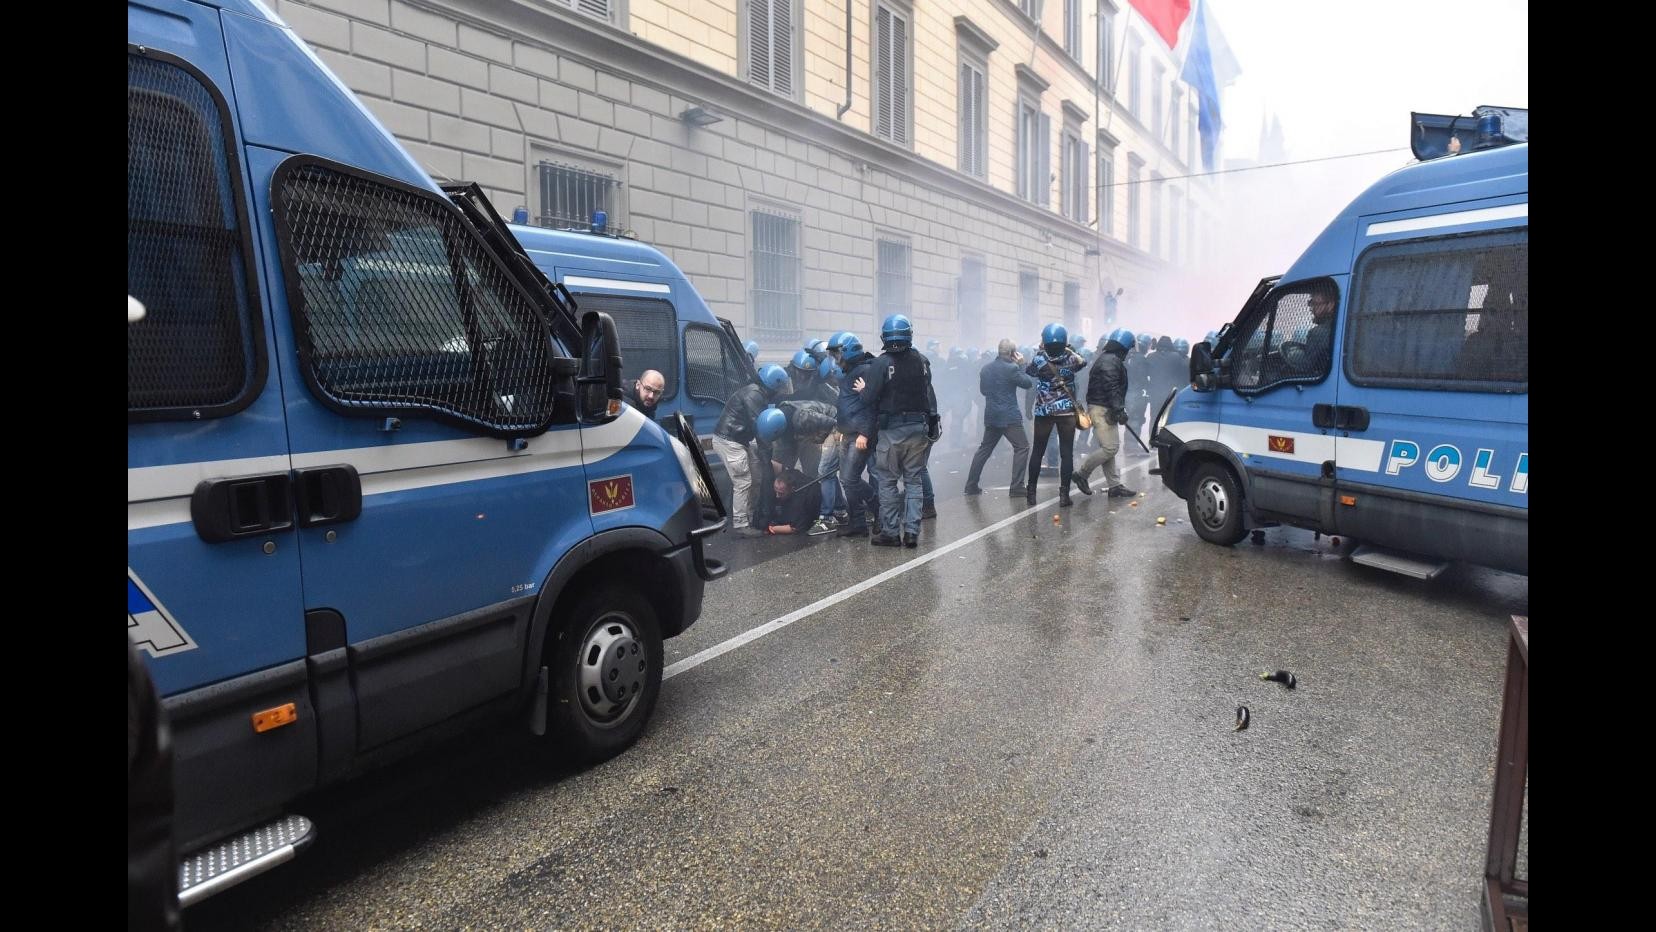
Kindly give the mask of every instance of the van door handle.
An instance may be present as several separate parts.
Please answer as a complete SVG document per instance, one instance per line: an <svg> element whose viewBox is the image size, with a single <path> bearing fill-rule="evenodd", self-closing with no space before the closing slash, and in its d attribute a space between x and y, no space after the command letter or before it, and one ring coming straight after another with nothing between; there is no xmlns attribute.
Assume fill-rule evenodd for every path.
<svg viewBox="0 0 1656 932"><path fill-rule="evenodd" d="M1370 424L1370 417L1367 409L1359 406L1338 406L1336 412L1336 427L1341 430L1356 431L1366 431Z"/></svg>
<svg viewBox="0 0 1656 932"><path fill-rule="evenodd" d="M346 464L300 469L294 472L294 487L299 526L308 527L348 522L360 517L362 500L360 478L354 467Z"/></svg>
<svg viewBox="0 0 1656 932"><path fill-rule="evenodd" d="M196 486L191 498L191 515L194 529L205 542L216 543L293 529L292 483L289 474L284 472L238 477L204 480Z"/></svg>
<svg viewBox="0 0 1656 932"><path fill-rule="evenodd" d="M1323 403L1313 405L1312 418L1314 426L1321 429L1327 429L1334 428L1337 423L1337 406Z"/></svg>

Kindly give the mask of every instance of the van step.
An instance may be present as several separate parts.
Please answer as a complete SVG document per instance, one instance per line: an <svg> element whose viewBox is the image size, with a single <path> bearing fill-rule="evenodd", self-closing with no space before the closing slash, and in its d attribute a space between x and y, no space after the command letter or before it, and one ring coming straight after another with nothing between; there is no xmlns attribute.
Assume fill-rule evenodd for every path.
<svg viewBox="0 0 1656 932"><path fill-rule="evenodd" d="M179 903L186 907L249 879L291 859L315 838L314 826L307 818L297 815L288 815L229 838L185 858L180 865Z"/></svg>
<svg viewBox="0 0 1656 932"><path fill-rule="evenodd" d="M1434 579L1448 567L1448 563L1401 552L1386 550L1368 545L1361 545L1351 553L1352 562L1424 580Z"/></svg>

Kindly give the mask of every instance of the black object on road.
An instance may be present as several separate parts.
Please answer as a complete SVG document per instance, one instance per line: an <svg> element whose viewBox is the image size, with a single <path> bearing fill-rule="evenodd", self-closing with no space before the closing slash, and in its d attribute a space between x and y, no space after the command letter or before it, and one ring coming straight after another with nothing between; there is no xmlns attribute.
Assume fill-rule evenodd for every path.
<svg viewBox="0 0 1656 932"><path fill-rule="evenodd" d="M1239 731L1247 729L1250 723L1251 717L1249 710L1245 705L1239 705L1236 710L1236 724L1234 730Z"/></svg>
<svg viewBox="0 0 1656 932"><path fill-rule="evenodd" d="M1291 672L1283 670L1279 670L1273 673L1262 673L1259 675L1261 680L1277 682L1283 684L1287 689L1291 690L1295 689L1297 685L1297 681L1295 677Z"/></svg>

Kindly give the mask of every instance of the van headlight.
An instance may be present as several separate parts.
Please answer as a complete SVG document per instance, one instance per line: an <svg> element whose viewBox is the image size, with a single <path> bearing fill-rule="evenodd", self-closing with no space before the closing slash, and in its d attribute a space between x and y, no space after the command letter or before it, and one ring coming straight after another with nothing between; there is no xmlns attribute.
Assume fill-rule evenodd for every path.
<svg viewBox="0 0 1656 932"><path fill-rule="evenodd" d="M687 483L703 507L713 507L716 501L714 494L708 486L696 464L693 455L685 443L676 436L669 434L669 440Z"/></svg>
<svg viewBox="0 0 1656 932"><path fill-rule="evenodd" d="M1156 421L1154 434L1158 434L1166 427L1172 411L1177 402L1177 391L1163 407Z"/></svg>
<svg viewBox="0 0 1656 932"><path fill-rule="evenodd" d="M699 440L688 418L680 411L673 415L672 428L667 433L676 457L689 487L695 492L704 520L718 519L722 521L728 517L728 512L713 483L711 469L700 447Z"/></svg>

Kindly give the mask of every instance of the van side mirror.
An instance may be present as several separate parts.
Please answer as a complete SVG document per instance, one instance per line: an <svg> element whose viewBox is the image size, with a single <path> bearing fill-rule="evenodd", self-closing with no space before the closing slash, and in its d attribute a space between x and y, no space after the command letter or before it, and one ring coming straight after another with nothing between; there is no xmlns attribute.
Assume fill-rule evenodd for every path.
<svg viewBox="0 0 1656 932"><path fill-rule="evenodd" d="M1217 386L1216 368L1212 356L1212 346L1204 340L1194 345L1191 350L1189 366L1190 383L1196 391L1203 392L1213 391Z"/></svg>
<svg viewBox="0 0 1656 932"><path fill-rule="evenodd" d="M605 423L620 415L622 408L622 392L620 384L622 364L615 324L607 312L589 311L583 315L581 329L583 350L577 382L578 409L581 422L588 424Z"/></svg>

